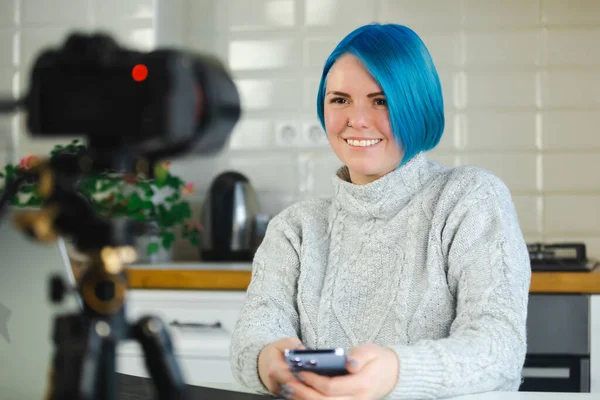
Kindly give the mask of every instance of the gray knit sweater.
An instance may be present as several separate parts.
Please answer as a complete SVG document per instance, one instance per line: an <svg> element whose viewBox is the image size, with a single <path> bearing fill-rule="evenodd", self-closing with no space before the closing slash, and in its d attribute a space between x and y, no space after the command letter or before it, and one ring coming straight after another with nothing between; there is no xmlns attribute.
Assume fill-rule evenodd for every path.
<svg viewBox="0 0 600 400"><path fill-rule="evenodd" d="M258 377L257 356L264 346L283 337L298 337L309 348L353 347L360 344L373 343L394 349L400 362L398 381L389 399L440 398L487 391L515 391L519 388L526 349L526 314L531 273L528 253L509 191L502 181L489 172L475 167L447 168L427 159L422 152L403 166L367 185L350 184L347 168L340 168L333 178L334 195L329 199L318 199L301 202L287 208L271 220L264 240L254 257L251 283L231 340L231 363L233 374L242 385L259 392L267 391Z"/></svg>

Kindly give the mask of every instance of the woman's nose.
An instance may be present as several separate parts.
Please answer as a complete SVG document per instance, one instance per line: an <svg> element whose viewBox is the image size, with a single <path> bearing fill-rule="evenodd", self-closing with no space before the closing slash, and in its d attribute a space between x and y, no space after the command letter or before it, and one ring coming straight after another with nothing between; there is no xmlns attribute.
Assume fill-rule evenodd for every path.
<svg viewBox="0 0 600 400"><path fill-rule="evenodd" d="M368 111L363 107L359 106L355 106L349 113L348 117L348 121L351 126L357 128L368 128L370 125L370 121L371 119Z"/></svg>

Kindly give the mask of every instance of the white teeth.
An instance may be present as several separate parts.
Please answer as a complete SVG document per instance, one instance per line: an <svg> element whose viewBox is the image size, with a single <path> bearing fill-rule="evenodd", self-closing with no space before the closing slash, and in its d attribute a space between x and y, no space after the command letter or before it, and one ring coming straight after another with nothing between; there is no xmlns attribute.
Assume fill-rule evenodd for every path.
<svg viewBox="0 0 600 400"><path fill-rule="evenodd" d="M349 144L349 145L359 147L368 147L378 143L382 140L381 139L365 140L355 140L349 139L345 141Z"/></svg>

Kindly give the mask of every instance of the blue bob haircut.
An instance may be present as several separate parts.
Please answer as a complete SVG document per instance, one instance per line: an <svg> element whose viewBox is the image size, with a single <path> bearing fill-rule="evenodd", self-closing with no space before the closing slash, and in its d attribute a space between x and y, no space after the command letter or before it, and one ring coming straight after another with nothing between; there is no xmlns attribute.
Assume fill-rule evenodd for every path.
<svg viewBox="0 0 600 400"><path fill-rule="evenodd" d="M404 164L420 152L432 149L439 143L444 130L445 121L442 89L438 74L428 49L418 35L408 27L396 24L385 24L373 23L357 28L346 36L335 48L325 63L317 95L317 111L320 122L325 131L324 106L327 76L332 66L340 56L350 53L357 57L379 85L384 93L388 106L391 130L398 144L404 148L404 156L400 165Z"/></svg>

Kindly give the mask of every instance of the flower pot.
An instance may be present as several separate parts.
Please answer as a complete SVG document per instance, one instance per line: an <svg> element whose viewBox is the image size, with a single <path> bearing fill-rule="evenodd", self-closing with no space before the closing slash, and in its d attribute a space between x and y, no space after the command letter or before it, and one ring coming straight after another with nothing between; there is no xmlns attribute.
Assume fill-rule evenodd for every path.
<svg viewBox="0 0 600 400"><path fill-rule="evenodd" d="M172 261L173 248L167 250L162 246L160 237L152 234L145 234L134 237L135 247L138 257L135 264L160 264ZM158 244L158 251L148 255L148 246L153 243Z"/></svg>

